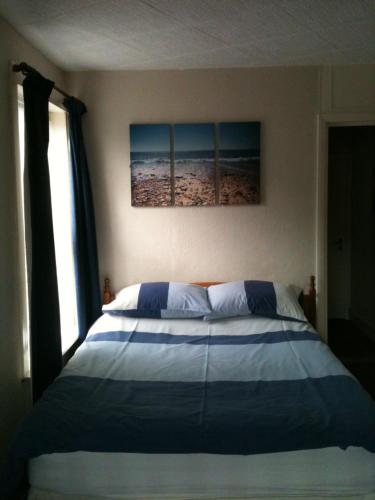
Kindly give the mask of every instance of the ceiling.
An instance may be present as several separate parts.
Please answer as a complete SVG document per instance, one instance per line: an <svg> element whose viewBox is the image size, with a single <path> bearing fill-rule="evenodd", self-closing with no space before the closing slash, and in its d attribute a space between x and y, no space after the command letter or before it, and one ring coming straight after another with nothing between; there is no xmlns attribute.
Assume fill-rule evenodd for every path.
<svg viewBox="0 0 375 500"><path fill-rule="evenodd" d="M375 63L375 0L0 0L0 14L34 46L60 67L67 70L172 69L242 67L287 65Z"/></svg>

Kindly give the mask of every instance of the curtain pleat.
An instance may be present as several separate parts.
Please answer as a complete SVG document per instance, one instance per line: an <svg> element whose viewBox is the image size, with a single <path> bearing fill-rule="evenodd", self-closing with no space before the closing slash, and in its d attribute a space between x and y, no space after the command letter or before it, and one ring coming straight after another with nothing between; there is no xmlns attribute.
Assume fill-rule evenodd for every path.
<svg viewBox="0 0 375 500"><path fill-rule="evenodd" d="M60 372L62 365L59 304L52 213L48 159L49 127L48 101L54 84L37 73L29 73L23 81L25 121L25 165L29 181L30 218L31 228L31 278L30 323L31 364L33 401L37 400L45 389Z"/></svg>
<svg viewBox="0 0 375 500"><path fill-rule="evenodd" d="M77 291L79 334L80 338L84 339L90 326L101 315L101 297L99 279L96 234L94 210L89 173L82 127L82 116L86 111L85 105L76 98L70 97L64 100L64 106L68 112L70 149L71 157L73 192L73 237Z"/></svg>

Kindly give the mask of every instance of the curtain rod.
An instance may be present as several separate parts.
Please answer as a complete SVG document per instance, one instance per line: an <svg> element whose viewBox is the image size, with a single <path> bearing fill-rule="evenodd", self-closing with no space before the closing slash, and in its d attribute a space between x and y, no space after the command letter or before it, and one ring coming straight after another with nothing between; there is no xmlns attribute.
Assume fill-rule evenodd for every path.
<svg viewBox="0 0 375 500"><path fill-rule="evenodd" d="M19 63L21 64L15 64L12 66L13 72L22 72L22 74L26 76L29 73L40 74L36 69L24 62ZM71 96L55 85L54 84L54 89L61 94L67 98L71 98L73 96Z"/></svg>

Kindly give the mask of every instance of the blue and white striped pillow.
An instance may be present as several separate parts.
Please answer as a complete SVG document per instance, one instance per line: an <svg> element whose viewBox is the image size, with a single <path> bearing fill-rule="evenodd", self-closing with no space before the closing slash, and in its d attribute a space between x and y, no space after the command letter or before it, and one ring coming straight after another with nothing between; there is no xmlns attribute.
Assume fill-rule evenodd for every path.
<svg viewBox="0 0 375 500"><path fill-rule="evenodd" d="M208 290L209 301L211 306L212 312L203 318L207 320L217 319L236 316L255 315L273 318L290 319L302 321L307 321L303 311L298 301L298 297L295 287L267 281L239 281L210 286Z"/></svg>
<svg viewBox="0 0 375 500"><path fill-rule="evenodd" d="M172 282L152 282L148 283L141 283L126 287L118 293L115 300L109 304L103 306L102 312L130 317L157 318L194 318L201 317L211 312L209 305L206 289L199 286L189 284Z"/></svg>

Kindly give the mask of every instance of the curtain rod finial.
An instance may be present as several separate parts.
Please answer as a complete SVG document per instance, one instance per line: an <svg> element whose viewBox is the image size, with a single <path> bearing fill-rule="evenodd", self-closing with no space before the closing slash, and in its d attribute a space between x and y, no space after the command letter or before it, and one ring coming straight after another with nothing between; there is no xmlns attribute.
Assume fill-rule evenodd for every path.
<svg viewBox="0 0 375 500"><path fill-rule="evenodd" d="M24 62L20 62L22 63L12 65L12 68L14 72L22 72L23 75L26 76L30 74L35 75L42 76L36 69ZM56 90L67 98L72 97L60 89L55 85L54 86L55 90Z"/></svg>
<svg viewBox="0 0 375 500"><path fill-rule="evenodd" d="M12 69L14 72L18 72L21 71L21 64L14 64L12 65Z"/></svg>
<svg viewBox="0 0 375 500"><path fill-rule="evenodd" d="M18 64L13 64L12 68L14 72L21 72L25 75L28 73L38 73L37 71L26 63L24 62L22 62Z"/></svg>

